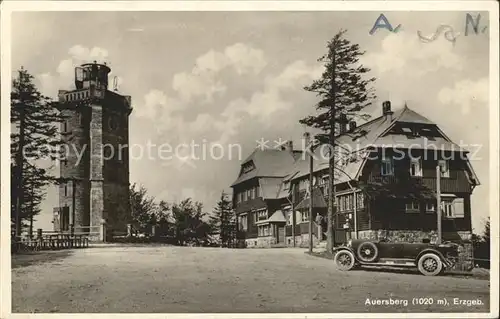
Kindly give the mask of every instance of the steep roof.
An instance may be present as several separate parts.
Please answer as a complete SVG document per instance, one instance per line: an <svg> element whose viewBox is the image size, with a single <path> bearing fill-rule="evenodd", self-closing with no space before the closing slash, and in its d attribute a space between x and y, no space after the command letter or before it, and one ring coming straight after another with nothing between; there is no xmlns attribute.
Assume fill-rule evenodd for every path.
<svg viewBox="0 0 500 319"><path fill-rule="evenodd" d="M252 161L255 167L254 169L244 173L240 170L240 175L231 186L232 186L255 177L278 177L282 178L289 174L289 171L294 162L294 154L288 150L264 149L256 149L242 162L242 166ZM276 191L277 194L278 189Z"/></svg>
<svg viewBox="0 0 500 319"><path fill-rule="evenodd" d="M359 126L351 132L336 137L336 153L350 154L350 159L340 165L341 171L336 169L335 184L357 179L365 162L368 149L372 147L389 148L391 147L421 149L426 149L431 145L440 150L448 150L468 152L451 141L444 133L437 128L443 136L432 139L433 140L422 137L409 138L402 135L385 134L397 123L412 123L432 125L437 125L433 122L409 108L405 104L404 108L394 111L391 117L385 116L381 116ZM308 156L303 156L296 161L288 178L293 179L299 178L309 174L309 163ZM315 157L313 165L313 171L316 172L327 169L329 160L327 154L323 154L325 151L318 148L314 153ZM467 164L475 184L479 184L477 177L470 164Z"/></svg>
<svg viewBox="0 0 500 319"><path fill-rule="evenodd" d="M403 148L408 147L425 149L431 144L442 150L450 150L468 152L454 143L438 128L436 124L423 116L412 110L405 105L402 109L393 111L392 116L380 116L357 127L352 131L336 137L336 153L342 153L350 156L343 156L344 163L338 163L341 169L335 171L335 184L346 182L357 179L366 160L366 156L372 147L394 147ZM269 149L264 150L256 149L242 162L242 166L251 161L256 168L241 174L231 186L259 176L264 198L282 198L288 196L290 190L284 190L284 182L303 177L309 174L309 157L306 152ZM443 137L437 137L431 140L423 137L408 138L402 135L387 134L396 123L410 123L434 125ZM329 159L326 147L318 147L314 152L313 171L316 172L328 169ZM474 182L478 185L479 181L468 160L467 165Z"/></svg>
<svg viewBox="0 0 500 319"><path fill-rule="evenodd" d="M326 208L327 204L323 195L320 189L316 188L314 189L313 190L313 207L318 208ZM310 196L308 196L302 200L302 201L294 208L298 210L308 208L310 205Z"/></svg>

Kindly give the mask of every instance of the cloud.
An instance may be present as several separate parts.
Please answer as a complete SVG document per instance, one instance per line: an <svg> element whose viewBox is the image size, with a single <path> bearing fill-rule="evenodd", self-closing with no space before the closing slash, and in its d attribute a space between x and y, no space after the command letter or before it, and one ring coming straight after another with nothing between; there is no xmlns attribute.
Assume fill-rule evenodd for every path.
<svg viewBox="0 0 500 319"><path fill-rule="evenodd" d="M253 94L250 99L246 101L241 99L233 100L223 112L222 114L227 117L233 117L244 112L264 123L272 121L270 117L273 113L282 110L291 109L295 102L293 98L291 98L291 94L287 94L288 89L297 92L297 87L300 90L304 85L308 84L313 80L319 78L324 67L318 65L309 65L301 60L292 62L288 65L277 75L267 77L264 82L265 86L263 90Z"/></svg>
<svg viewBox="0 0 500 319"><path fill-rule="evenodd" d="M45 95L53 98L57 97L58 90L63 89L72 89L74 81L74 69L75 67L84 63L89 63L93 61L100 63L106 62L108 58L109 54L106 49L98 47L88 48L81 45L75 45L68 49L68 53L69 57L59 62L55 73L51 73L51 72L39 74L36 77L40 83L40 91ZM117 83L118 85L123 83L123 79L117 76ZM110 72L110 83L112 89L113 82L112 77Z"/></svg>
<svg viewBox="0 0 500 319"><path fill-rule="evenodd" d="M225 48L222 52L211 50L202 55L196 59L195 67L189 72L181 72L174 75L172 82L172 87L179 95L182 100L186 102L191 102L194 98L201 97L208 103L212 102L215 95L221 95L225 93L227 88L219 78L221 72L228 68L232 69L239 75L243 75L251 73L258 75L267 64L264 54L262 50L256 49L242 43L237 43Z"/></svg>
<svg viewBox="0 0 500 319"><path fill-rule="evenodd" d="M418 78L428 73L437 71L443 68L453 70L463 70L465 62L463 58L455 52L452 43L441 37L430 43L422 43L417 36L408 36L403 33L399 34L389 34L383 39L380 51L372 53L367 53L362 62L372 68L379 74L389 72L394 72L401 76Z"/></svg>
<svg viewBox="0 0 500 319"><path fill-rule="evenodd" d="M176 99L168 97L163 91L156 89L151 89L144 97L144 102L134 109L133 117L135 116L153 120L158 119L159 117L163 118L168 116L170 117L173 112L182 108L181 102Z"/></svg>
<svg viewBox="0 0 500 319"><path fill-rule="evenodd" d="M489 83L488 78L482 78L478 80L473 80L469 79L458 81L452 89L448 87L441 89L438 95L439 101L444 104L448 104L460 106L463 114L465 115L469 114L472 109L476 107L483 107L488 106L489 96Z"/></svg>

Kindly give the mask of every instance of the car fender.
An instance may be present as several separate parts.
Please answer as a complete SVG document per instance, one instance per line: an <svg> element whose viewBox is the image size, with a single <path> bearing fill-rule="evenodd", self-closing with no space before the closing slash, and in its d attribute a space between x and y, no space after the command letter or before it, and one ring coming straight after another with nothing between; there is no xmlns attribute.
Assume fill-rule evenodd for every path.
<svg viewBox="0 0 500 319"><path fill-rule="evenodd" d="M421 256L428 253L432 253L438 256L447 268L451 266L451 262L439 251L435 249L429 248L430 249L425 249L421 251L415 259L415 263L417 263Z"/></svg>

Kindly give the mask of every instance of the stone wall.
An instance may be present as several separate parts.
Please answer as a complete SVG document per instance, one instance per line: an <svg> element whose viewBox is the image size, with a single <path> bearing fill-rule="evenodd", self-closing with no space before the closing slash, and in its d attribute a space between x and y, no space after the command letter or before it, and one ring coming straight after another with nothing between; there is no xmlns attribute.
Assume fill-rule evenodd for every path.
<svg viewBox="0 0 500 319"><path fill-rule="evenodd" d="M296 236L295 237L295 243L296 247L298 247L307 248L309 244L309 234L304 234ZM285 239L285 243L287 247L293 247L293 237L288 235ZM319 242L316 236L314 234L313 236L313 245L316 246Z"/></svg>
<svg viewBox="0 0 500 319"><path fill-rule="evenodd" d="M248 248L268 248L276 244L276 240L277 239L272 236L268 236L264 237L259 237L245 240L246 246Z"/></svg>
<svg viewBox="0 0 500 319"><path fill-rule="evenodd" d="M65 160L60 162L60 177L65 178L76 179L74 188L72 180L58 186L59 200L59 207L68 207L70 215L69 218L69 223L74 225L76 232L82 231L81 227L89 226L89 219L87 205L87 197L85 196L88 192L87 173L86 169L88 161L88 139L86 122L84 120L85 110L82 106L81 111L73 109L64 109L61 114L65 116L66 130L63 129L64 125L61 125L61 132L62 142L66 143L63 149ZM73 199L73 189L75 190L74 202ZM73 202L75 205L75 209L73 213Z"/></svg>

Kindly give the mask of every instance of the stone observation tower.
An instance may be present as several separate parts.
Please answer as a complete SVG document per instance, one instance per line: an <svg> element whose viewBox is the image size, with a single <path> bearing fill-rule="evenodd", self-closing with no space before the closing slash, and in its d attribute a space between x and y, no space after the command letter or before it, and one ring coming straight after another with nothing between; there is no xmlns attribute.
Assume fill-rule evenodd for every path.
<svg viewBox="0 0 500 319"><path fill-rule="evenodd" d="M54 209L54 230L64 232L87 233L95 239L109 241L113 235L121 235L127 233L127 225L130 220L129 189L129 156L128 139L129 116L132 110L130 97L108 90L108 75L111 70L106 64L99 64L95 62L75 67L75 89L70 91L59 90L59 108L66 118L61 127L62 140L66 147L66 157L60 164L59 207Z"/></svg>

